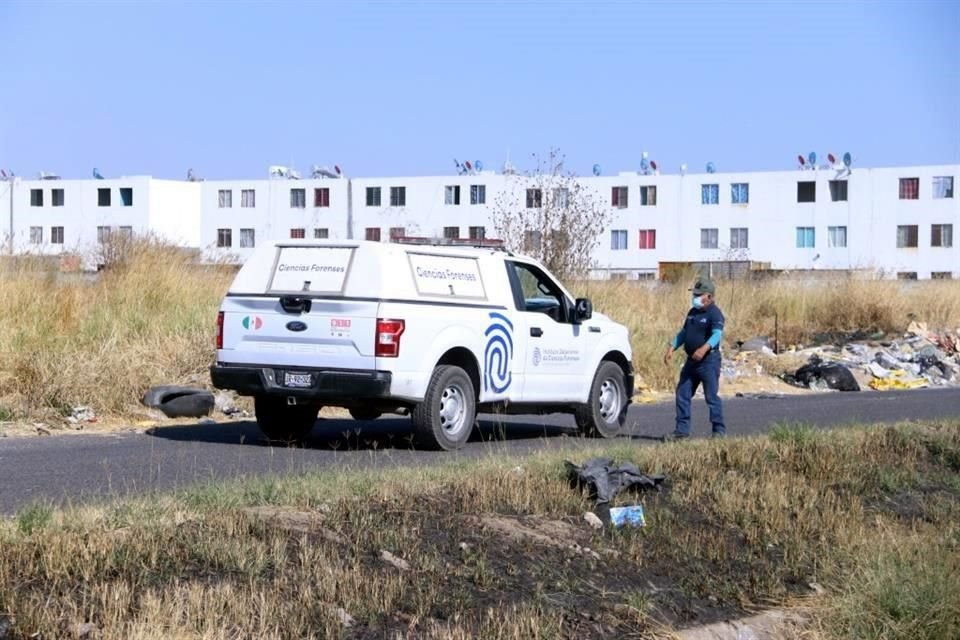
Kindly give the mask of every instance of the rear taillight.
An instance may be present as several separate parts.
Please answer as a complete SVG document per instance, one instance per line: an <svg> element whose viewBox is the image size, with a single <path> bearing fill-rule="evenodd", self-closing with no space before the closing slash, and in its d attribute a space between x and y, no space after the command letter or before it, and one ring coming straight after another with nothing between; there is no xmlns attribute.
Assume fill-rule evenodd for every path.
<svg viewBox="0 0 960 640"><path fill-rule="evenodd" d="M224 312L220 311L218 314L217 319L216 344L216 348L220 351L223 347L223 338L224 316Z"/></svg>
<svg viewBox="0 0 960 640"><path fill-rule="evenodd" d="M377 319L375 351L375 357L398 357L400 348L400 340L405 328L405 324L404 320L392 319Z"/></svg>

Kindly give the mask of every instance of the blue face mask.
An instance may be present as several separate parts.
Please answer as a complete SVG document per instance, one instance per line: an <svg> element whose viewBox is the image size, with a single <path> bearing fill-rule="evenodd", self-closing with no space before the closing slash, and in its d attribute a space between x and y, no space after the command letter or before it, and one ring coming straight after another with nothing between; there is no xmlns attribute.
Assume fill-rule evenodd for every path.
<svg viewBox="0 0 960 640"><path fill-rule="evenodd" d="M694 296L692 299L692 304L693 308L697 309L701 309L704 305L703 304L702 297L698 296Z"/></svg>

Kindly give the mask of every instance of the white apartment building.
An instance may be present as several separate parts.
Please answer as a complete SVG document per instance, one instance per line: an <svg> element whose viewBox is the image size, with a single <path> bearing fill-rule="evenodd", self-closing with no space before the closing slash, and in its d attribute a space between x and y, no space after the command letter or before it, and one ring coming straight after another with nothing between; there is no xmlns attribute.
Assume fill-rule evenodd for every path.
<svg viewBox="0 0 960 640"><path fill-rule="evenodd" d="M647 171L577 178L612 215L610 227L598 232L594 277L656 278L666 263L753 262L779 270L868 270L887 278L960 278L960 245L954 244L954 229L960 222L960 203L955 190L960 165L848 169L842 166L772 172L657 174ZM163 180L143 176L103 180L9 179L0 183L0 229L7 253L88 254L110 234L156 234L185 247L200 248L207 259L233 258L241 262L258 243L276 239L365 239L386 242L397 235L457 238L495 238L491 215L498 197L520 194L513 206L536 206L539 196L524 193L533 185L523 176L485 171L445 176L416 177L217 180L196 182Z"/></svg>

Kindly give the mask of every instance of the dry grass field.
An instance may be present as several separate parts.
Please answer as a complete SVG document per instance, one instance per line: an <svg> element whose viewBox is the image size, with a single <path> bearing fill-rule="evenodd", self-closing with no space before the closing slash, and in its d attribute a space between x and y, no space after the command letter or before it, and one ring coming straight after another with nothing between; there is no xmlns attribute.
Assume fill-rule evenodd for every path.
<svg viewBox="0 0 960 640"><path fill-rule="evenodd" d="M798 425L778 427L771 436L646 447L616 442L570 453L576 463L600 453L668 476L663 492L617 496L617 504L644 502L646 528L591 530L582 517L594 504L565 479L562 453L450 463L436 467L359 471L222 483L181 492L58 510L37 504L0 523L0 624L12 624L12 638L70 638L95 628L89 637L142 639L393 638L669 638L678 628L745 615L772 606L802 612L807 622L784 638L935 640L960 637L960 422L950 422L819 432Z"/></svg>
<svg viewBox="0 0 960 640"><path fill-rule="evenodd" d="M230 267L196 267L189 256L161 244L146 241L133 247L129 256L95 278L65 277L28 260L0 267L0 422L20 417L42 419L67 412L78 404L91 406L102 416L130 417L145 389L151 385L208 380L207 369L212 360L216 310L234 272ZM807 342L826 335L903 331L913 317L928 322L931 327L960 327L960 287L950 282L910 282L847 280L808 284L777 281L735 281L718 283L718 301L727 316L727 343L773 333L776 313L781 345ZM620 281L573 284L573 293L593 297L596 309L629 326L632 336L635 366L641 381L653 389L669 390L676 379L676 371L660 362L665 345L676 331L688 306L687 286Z"/></svg>

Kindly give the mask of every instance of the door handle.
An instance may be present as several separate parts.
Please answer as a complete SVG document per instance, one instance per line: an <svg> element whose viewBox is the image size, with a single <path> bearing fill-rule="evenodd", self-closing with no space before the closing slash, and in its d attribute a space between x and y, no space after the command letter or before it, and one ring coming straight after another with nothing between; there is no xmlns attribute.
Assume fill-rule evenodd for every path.
<svg viewBox="0 0 960 640"><path fill-rule="evenodd" d="M531 327L530 330L530 335L533 337L540 337L543 335L543 331L541 328L537 327Z"/></svg>

